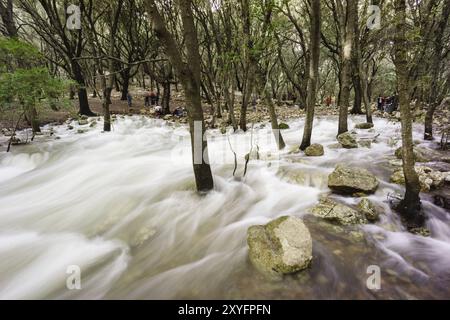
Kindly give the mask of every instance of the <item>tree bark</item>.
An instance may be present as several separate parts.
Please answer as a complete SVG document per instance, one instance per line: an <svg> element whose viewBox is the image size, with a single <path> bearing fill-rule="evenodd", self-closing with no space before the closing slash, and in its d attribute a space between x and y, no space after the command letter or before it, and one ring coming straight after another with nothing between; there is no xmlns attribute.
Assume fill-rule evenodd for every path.
<svg viewBox="0 0 450 320"><path fill-rule="evenodd" d="M347 120L348 114L348 110L350 106L350 91L352 58L352 51L354 44L354 37L357 9L357 0L347 0L347 4L346 8L347 12L347 19L345 31L345 39L342 50L342 74L341 78L342 86L339 110L339 119L338 134L340 134L348 131L348 125Z"/></svg>
<svg viewBox="0 0 450 320"><path fill-rule="evenodd" d="M420 191L420 185L418 177L414 167L415 163L413 151L412 126L412 120L409 97L408 74L407 47L408 45L406 38L406 0L395 0L395 30L394 49L395 53L394 62L396 70L399 101L401 116L402 156L404 177L405 177L405 194L404 198L400 203L398 209L406 221L408 228L413 228L422 226L425 221L421 212L421 203L419 195Z"/></svg>
<svg viewBox="0 0 450 320"><path fill-rule="evenodd" d="M306 116L302 142L299 149L304 150L311 145L311 140L313 125L314 115L316 100L316 95L319 72L320 50L321 15L320 0L312 0L311 5L311 20L310 43L311 60L309 68L309 72L308 89L306 111Z"/></svg>
<svg viewBox="0 0 450 320"><path fill-rule="evenodd" d="M431 67L431 83L429 99L429 104L426 113L425 117L424 132L424 140L433 140L433 119L434 113L441 101L443 97L438 97L438 81L440 72L440 68L442 61L442 55L444 36L445 29L447 25L450 13L450 1L446 1L442 10L441 17L437 27L435 31L434 42L434 52L433 59Z"/></svg>
<svg viewBox="0 0 450 320"><path fill-rule="evenodd" d="M146 0L146 9L153 21L153 28L157 36L160 40L173 67L184 88L186 97L190 130L193 167L197 190L201 192L208 191L214 188L213 178L209 162L207 145L207 141L204 135L206 130L201 102L200 89L200 58L197 34L192 11L192 0L177 0L182 22L182 27L185 40L184 45L186 52L186 61L183 60L180 50L172 34L167 30L165 22L158 9L154 0Z"/></svg>

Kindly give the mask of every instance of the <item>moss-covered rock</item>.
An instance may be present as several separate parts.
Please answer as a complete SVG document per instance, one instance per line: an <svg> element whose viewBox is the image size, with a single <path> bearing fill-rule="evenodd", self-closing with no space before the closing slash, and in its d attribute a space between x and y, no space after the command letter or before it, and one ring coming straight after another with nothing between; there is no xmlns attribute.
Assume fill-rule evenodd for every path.
<svg viewBox="0 0 450 320"><path fill-rule="evenodd" d="M343 148L351 149L349 148L358 148L358 144L357 144L356 140L352 134L348 132L346 132L337 136L337 139Z"/></svg>
<svg viewBox="0 0 450 320"><path fill-rule="evenodd" d="M280 123L279 125L279 129L281 130L285 130L290 128L288 124L284 123Z"/></svg>
<svg viewBox="0 0 450 320"><path fill-rule="evenodd" d="M322 145L320 144L313 144L311 145L305 149L305 155L310 156L323 156L324 154L324 149Z"/></svg>
<svg viewBox="0 0 450 320"><path fill-rule="evenodd" d="M335 223L342 225L351 225L358 224L367 223L367 221L364 214L345 205L336 202L328 198L322 198L316 206L311 209L311 213L319 217L329 221Z"/></svg>
<svg viewBox="0 0 450 320"><path fill-rule="evenodd" d="M379 218L379 214L376 209L372 202L368 199L364 198L358 203L358 207L359 211L363 213L367 219L368 220L372 222L377 221Z"/></svg>
<svg viewBox="0 0 450 320"><path fill-rule="evenodd" d="M334 192L343 194L347 194L351 195L356 193L363 194L371 194L375 192L378 187L379 182L375 176L365 169L359 168L352 168L345 166L341 164L338 164L335 169L328 177L328 187Z"/></svg>
<svg viewBox="0 0 450 320"><path fill-rule="evenodd" d="M289 216L283 216L264 225L256 225L249 228L247 234L247 241L249 248L249 258L253 265L261 272L268 275L275 276L292 273L302 270L308 267L312 259L312 240L308 229L300 218Z"/></svg>

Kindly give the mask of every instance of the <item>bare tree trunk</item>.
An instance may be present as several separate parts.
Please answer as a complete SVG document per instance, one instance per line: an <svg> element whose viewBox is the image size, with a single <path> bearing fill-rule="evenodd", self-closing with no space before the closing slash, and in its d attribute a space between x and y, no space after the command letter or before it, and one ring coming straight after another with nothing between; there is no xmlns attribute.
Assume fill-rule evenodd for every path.
<svg viewBox="0 0 450 320"><path fill-rule="evenodd" d="M214 186L212 173L209 163L207 141L204 135L206 130L201 102L200 89L200 58L197 34L192 11L192 0L177 0L180 11L185 41L184 46L186 50L186 61L183 60L180 50L172 34L168 31L163 17L162 17L154 0L146 0L147 11L152 19L154 30L160 40L171 63L184 88L186 96L190 130L193 167L196 184L198 191L210 191Z"/></svg>
<svg viewBox="0 0 450 320"><path fill-rule="evenodd" d="M412 126L412 119L410 107L408 81L408 71L406 29L406 0L395 0L395 12L396 28L394 44L395 55L394 62L396 69L401 119L402 152L403 166L403 170L405 178L405 188L406 190L404 198L400 203L398 209L406 221L408 228L420 227L424 223L424 218L421 212L421 203L419 195L420 191L420 185L418 177L414 167L415 163L413 151Z"/></svg>
<svg viewBox="0 0 450 320"><path fill-rule="evenodd" d="M119 3L116 9L114 9L115 6L111 5L111 12L112 24L110 32L109 44L109 48L108 53L111 58L108 61L108 69L110 73L104 92L103 102L104 122L104 131L107 132L111 131L110 106L112 104L111 97L111 93L116 79L115 74L114 66L115 48L115 39L122 7L122 2ZM105 78L102 80L106 82Z"/></svg>
<svg viewBox="0 0 450 320"><path fill-rule="evenodd" d="M311 62L309 66L309 72L308 89L306 111L306 117L302 141L300 149L304 150L311 145L311 140L313 125L314 115L316 100L316 95L319 72L320 50L321 22L321 15L320 0L312 0L311 5L311 21L310 42Z"/></svg>
<svg viewBox="0 0 450 320"><path fill-rule="evenodd" d="M425 140L433 140L433 119L434 113L441 101L441 97L438 97L438 80L440 72L440 68L442 61L442 54L445 28L446 28L450 13L450 1L446 1L442 11L441 17L437 27L435 31L434 42L434 54L432 63L431 68L431 83L429 99L429 105L425 116L424 137Z"/></svg>
<svg viewBox="0 0 450 320"><path fill-rule="evenodd" d="M346 8L347 12L347 17L345 37L342 51L342 59L343 63L342 70L342 86L339 110L339 119L338 134L340 134L348 131L348 125L347 120L348 114L348 110L350 106L350 91L352 58L352 51L354 44L354 35L357 10L357 5L356 0L347 0L347 4Z"/></svg>
<svg viewBox="0 0 450 320"><path fill-rule="evenodd" d="M279 127L276 113L270 88L266 85L266 87L264 90L264 97L269 109L269 113L271 121L271 125L274 136L275 139L279 150L280 150L284 149L286 145L284 141L283 137L280 131Z"/></svg>

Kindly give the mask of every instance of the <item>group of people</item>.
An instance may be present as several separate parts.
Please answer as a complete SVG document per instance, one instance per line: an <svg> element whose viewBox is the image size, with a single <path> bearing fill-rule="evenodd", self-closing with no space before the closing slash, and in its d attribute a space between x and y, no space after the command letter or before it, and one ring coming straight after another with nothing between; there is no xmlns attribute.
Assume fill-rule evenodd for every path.
<svg viewBox="0 0 450 320"><path fill-rule="evenodd" d="M397 93L392 94L394 95L388 97L382 96L380 95L377 99L377 109L384 112L391 113L397 110L398 108L398 97Z"/></svg>
<svg viewBox="0 0 450 320"><path fill-rule="evenodd" d="M153 106L158 105L159 101L159 94L154 92L153 90L149 91L146 91L145 96L144 94L145 102L145 107Z"/></svg>

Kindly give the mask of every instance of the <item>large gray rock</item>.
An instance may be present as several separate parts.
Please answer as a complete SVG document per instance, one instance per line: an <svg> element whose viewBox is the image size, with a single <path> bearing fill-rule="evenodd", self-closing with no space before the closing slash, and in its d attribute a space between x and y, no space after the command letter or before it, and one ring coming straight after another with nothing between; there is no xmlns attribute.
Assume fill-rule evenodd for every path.
<svg viewBox="0 0 450 320"><path fill-rule="evenodd" d="M337 138L338 142L343 146L341 147L349 149L352 148L358 148L358 144L357 144L356 140L352 134L348 132L346 132L337 136Z"/></svg>
<svg viewBox="0 0 450 320"><path fill-rule="evenodd" d="M324 149L322 145L320 144L313 144L311 145L305 149L305 155L310 156L323 156L324 154Z"/></svg>
<svg viewBox="0 0 450 320"><path fill-rule="evenodd" d="M328 198L323 198L319 200L319 204L312 208L311 211L314 215L327 220L331 222L337 223L343 225L350 225L357 224L366 223L367 221L363 213L357 211L349 207L342 204L336 202Z"/></svg>
<svg viewBox="0 0 450 320"><path fill-rule="evenodd" d="M335 169L328 177L328 187L333 191L337 193L346 194L353 194L357 193L370 194L374 193L378 187L378 181L375 176L365 169L359 168L352 168L345 166L341 164L338 164Z"/></svg>
<svg viewBox="0 0 450 320"><path fill-rule="evenodd" d="M308 267L312 259L312 239L308 229L300 218L289 216L283 216L264 225L256 225L249 228L247 234L247 242L249 246L249 257L253 265L260 271L265 274L272 275L279 275L293 273L304 269Z"/></svg>

